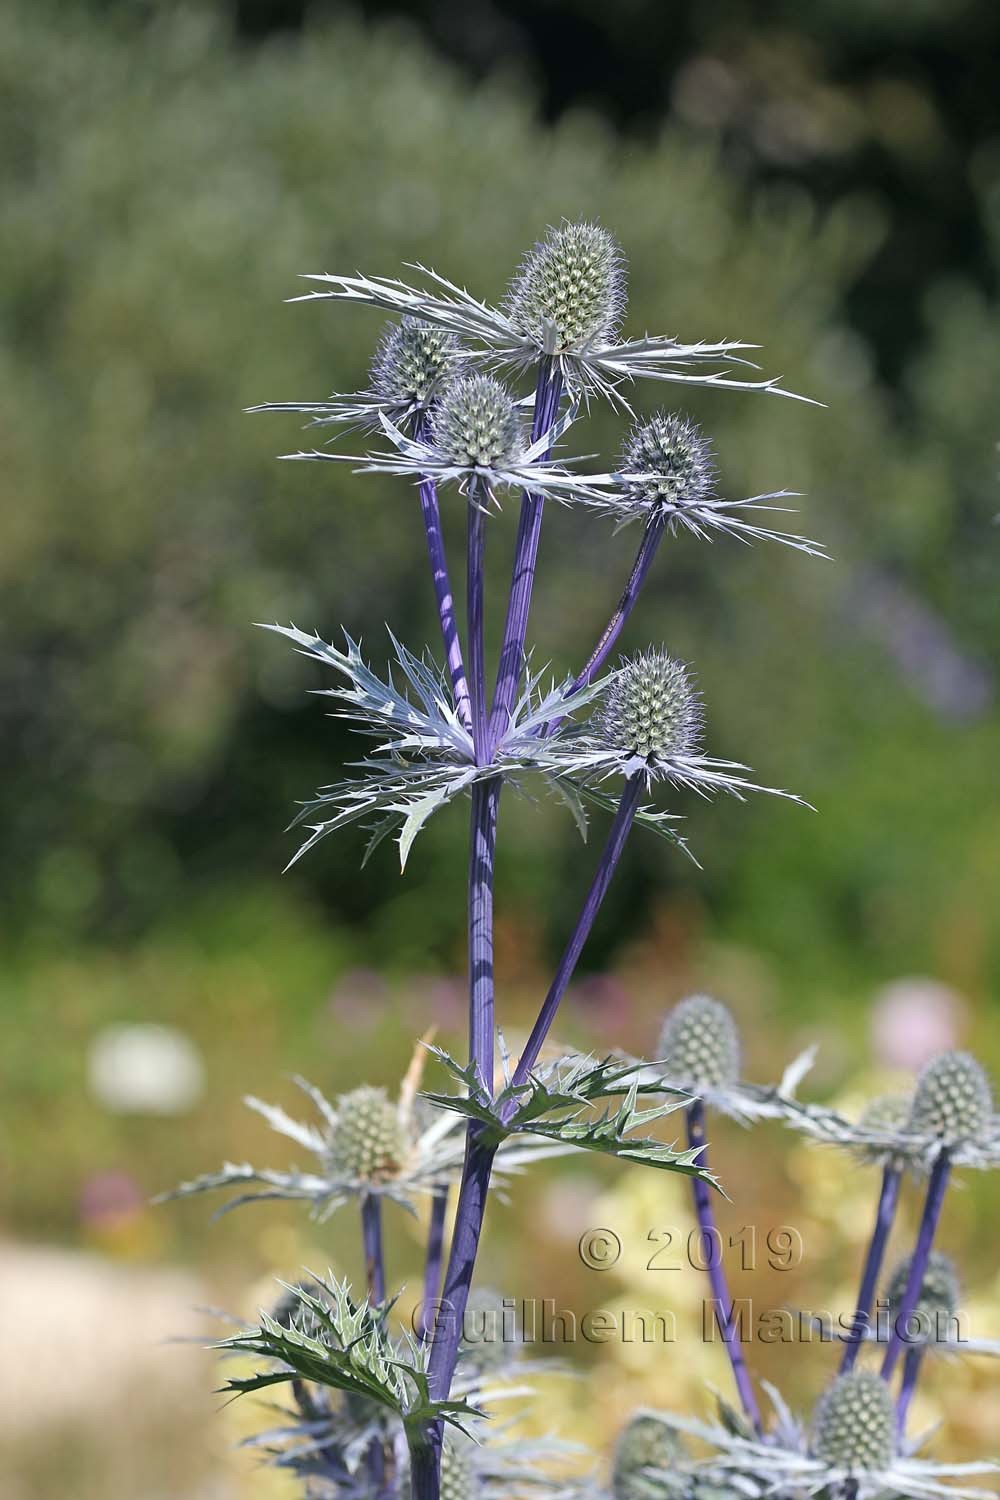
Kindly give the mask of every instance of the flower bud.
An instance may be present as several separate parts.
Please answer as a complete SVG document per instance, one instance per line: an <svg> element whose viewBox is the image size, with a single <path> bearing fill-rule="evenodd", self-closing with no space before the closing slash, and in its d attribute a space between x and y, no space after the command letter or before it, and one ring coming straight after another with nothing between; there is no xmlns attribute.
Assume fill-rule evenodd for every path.
<svg viewBox="0 0 1000 1500"><path fill-rule="evenodd" d="M597 718L599 735L606 747L629 757L638 757L649 762L652 770L656 761L697 751L702 721L700 702L685 666L662 650L651 650L626 661L610 682Z"/></svg>
<svg viewBox="0 0 1000 1500"><path fill-rule="evenodd" d="M433 445L443 460L460 468L499 469L517 461L523 451L522 426L514 399L504 385L486 374L459 376L445 390L431 417Z"/></svg>
<svg viewBox="0 0 1000 1500"><path fill-rule="evenodd" d="M362 1086L338 1098L337 1104L337 1124L330 1137L329 1146L330 1163L334 1172L350 1180L377 1183L395 1175L403 1164L406 1147L396 1107L388 1098L385 1088Z"/></svg>
<svg viewBox="0 0 1000 1500"><path fill-rule="evenodd" d="M695 995L681 1001L667 1017L660 1037L658 1056L666 1065L667 1076L693 1086L727 1087L735 1084L740 1077L741 1053L739 1032L731 1012L725 1005L707 996Z"/></svg>
<svg viewBox="0 0 1000 1500"><path fill-rule="evenodd" d="M917 1134L937 1136L948 1147L982 1135L991 1117L993 1108L990 1084L984 1069L974 1057L965 1052L946 1052L935 1058L925 1066L918 1079L910 1120L910 1129Z"/></svg>
<svg viewBox="0 0 1000 1500"><path fill-rule="evenodd" d="M482 1492L472 1461L472 1450L474 1446L471 1441L449 1432L445 1437L442 1446L440 1476L440 1500L473 1500Z"/></svg>
<svg viewBox="0 0 1000 1500"><path fill-rule="evenodd" d="M909 1341L937 1343L946 1339L948 1326L957 1314L960 1297L960 1289L956 1267L951 1258L941 1252L931 1251L914 1311L919 1323L919 1329L912 1325L903 1331ZM885 1293L890 1316L894 1321L900 1311L910 1272L911 1258L907 1257L897 1265L887 1284Z"/></svg>
<svg viewBox="0 0 1000 1500"><path fill-rule="evenodd" d="M435 325L407 315L398 323L387 325L381 337L371 366L370 379L372 390L379 396L391 402L426 404L438 384L449 370L460 345L455 335Z"/></svg>
<svg viewBox="0 0 1000 1500"><path fill-rule="evenodd" d="M514 328L551 353L577 352L594 341L605 342L612 339L625 306L625 263L620 247L606 231L594 224L580 223L553 229L525 257L508 293L507 311Z"/></svg>
<svg viewBox="0 0 1000 1500"><path fill-rule="evenodd" d="M892 1465L895 1448L895 1407L888 1385L875 1372L855 1370L836 1379L818 1402L814 1418L813 1455L836 1468L851 1471L884 1471Z"/></svg>
<svg viewBox="0 0 1000 1500"><path fill-rule="evenodd" d="M655 1414L640 1412L631 1417L619 1434L614 1454L612 1478L612 1494L615 1500L639 1500L647 1491L643 1478L643 1471L648 1468L672 1468L684 1452L680 1437Z"/></svg>
<svg viewBox="0 0 1000 1500"><path fill-rule="evenodd" d="M628 437L622 456L622 472L630 477L625 491L627 501L648 511L658 507L696 505L710 498L714 492L715 470L710 443L695 423L678 413L660 411L648 420L637 424Z"/></svg>

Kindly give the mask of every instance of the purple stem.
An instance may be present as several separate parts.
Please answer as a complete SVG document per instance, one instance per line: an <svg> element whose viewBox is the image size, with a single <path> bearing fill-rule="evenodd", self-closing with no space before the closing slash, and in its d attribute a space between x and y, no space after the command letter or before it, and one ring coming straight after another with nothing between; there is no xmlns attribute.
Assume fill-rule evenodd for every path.
<svg viewBox="0 0 1000 1500"><path fill-rule="evenodd" d="M571 692L588 685L604 663L619 637L634 607L665 530L664 520L654 515L647 524L630 574L618 604L587 662L572 684Z"/></svg>
<svg viewBox="0 0 1000 1500"><path fill-rule="evenodd" d="M425 528L427 547L446 658L456 710L467 728L471 729L471 709L461 644L455 616L454 601L446 558L436 486L433 481L426 479L420 483L419 492L422 516ZM413 436L418 441L425 435L426 417L421 414L414 423Z"/></svg>
<svg viewBox="0 0 1000 1500"><path fill-rule="evenodd" d="M361 1198L361 1220L367 1284L369 1297L373 1303L380 1304L385 1302L385 1278L382 1236L382 1218L380 1198L375 1194L367 1194ZM367 1461L369 1474L375 1494L379 1492L384 1481L384 1455L380 1439L373 1438L367 1450Z"/></svg>
<svg viewBox="0 0 1000 1500"><path fill-rule="evenodd" d="M410 1461L411 1493L413 1500L439 1500L439 1441L416 1442L408 1432Z"/></svg>
<svg viewBox="0 0 1000 1500"><path fill-rule="evenodd" d="M703 1241L703 1250L719 1324L730 1362L736 1387L745 1413L759 1437L763 1430L760 1412L743 1352L721 1255L721 1239L717 1228L708 1185L700 1177L691 1177L691 1183L696 1213ZM696 1099L687 1110L687 1134L690 1147L705 1147L704 1105ZM703 1149L698 1161L701 1167L707 1167L706 1155Z"/></svg>
<svg viewBox="0 0 1000 1500"><path fill-rule="evenodd" d="M488 759L488 734L485 693L484 610L484 583L483 568L485 548L485 514L477 503L475 493L470 493L467 504L467 624L471 702L471 725L477 763L483 765Z"/></svg>
<svg viewBox="0 0 1000 1500"><path fill-rule="evenodd" d="M638 774L627 781L589 891L575 928L561 958L557 971L512 1077L513 1086L524 1083L536 1062L604 898L621 855L635 816L644 784L643 776ZM512 1101L505 1112L508 1118L516 1107Z"/></svg>
<svg viewBox="0 0 1000 1500"><path fill-rule="evenodd" d="M469 999L469 1040L470 1062L478 1074L482 1094L487 1098L492 1096L494 1061L493 891L498 809L502 782L499 777L473 785L470 847L468 927Z"/></svg>
<svg viewBox="0 0 1000 1500"><path fill-rule="evenodd" d="M911 1260L909 1274L881 1371L882 1378L887 1381L891 1378L904 1346L905 1330L918 1302L950 1175L950 1157L946 1148L942 1148L934 1163L929 1182L916 1244Z"/></svg>
<svg viewBox="0 0 1000 1500"><path fill-rule="evenodd" d="M515 546L512 580L500 653L498 673L490 720L490 755L506 730L524 662L524 650L544 504L544 497L526 491L523 495ZM553 424L557 416L563 388L561 370L546 356L539 362L532 428L532 442L537 441Z"/></svg>
<svg viewBox="0 0 1000 1500"><path fill-rule="evenodd" d="M904 1435L909 1406L916 1387L926 1346L922 1343L908 1348L904 1358L903 1377L897 1404L897 1432L900 1437Z"/></svg>
<svg viewBox="0 0 1000 1500"><path fill-rule="evenodd" d="M423 1284L423 1296L419 1328L421 1341L426 1341L433 1327L433 1311L439 1290L443 1257L444 1236L449 1190L446 1185L436 1189L432 1195Z"/></svg>
<svg viewBox="0 0 1000 1500"><path fill-rule="evenodd" d="M863 1340L874 1301L876 1288L884 1257L886 1247L897 1209L901 1180L900 1168L890 1161L885 1167L874 1227L868 1250L858 1295L855 1315L850 1334L843 1349L839 1373L846 1374L854 1367Z"/></svg>

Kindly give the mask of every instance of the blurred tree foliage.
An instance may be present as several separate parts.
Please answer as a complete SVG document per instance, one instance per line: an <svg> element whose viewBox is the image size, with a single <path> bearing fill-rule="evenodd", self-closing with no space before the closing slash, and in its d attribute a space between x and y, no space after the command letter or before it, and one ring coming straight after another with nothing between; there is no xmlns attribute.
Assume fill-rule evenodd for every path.
<svg viewBox="0 0 1000 1500"><path fill-rule="evenodd" d="M802 527L832 545L835 565L728 544L668 546L630 641L665 639L696 663L708 699L711 746L818 802L820 818L786 807L684 806L705 876L642 837L601 927L603 944L636 930L661 892L680 885L749 941L779 950L792 973L930 965L976 990L1000 965L989 894L1000 873L991 652L1000 622L995 439L1000 327L984 266L921 284L921 327L890 390L850 307L894 228L880 194L834 192L823 211L795 175L753 182L733 166L731 143L696 130L690 102L712 96L695 74L679 118L623 145L592 111L572 108L544 127L530 88L500 73L473 81L432 54L407 27L340 19L240 50L211 9L98 13L17 0L0 21L0 160L5 181L4 337L0 360L5 486L0 557L6 647L0 659L0 712L8 763L0 794L6 853L1 877L17 931L59 943L88 932L126 936L189 904L269 882L294 845L279 832L293 804L356 750L305 693L322 679L247 622L277 617L331 632L345 621L381 659L385 619L408 640L434 639L415 500L402 485L272 461L300 441L294 419L241 416L243 405L358 387L380 323L368 310L283 306L301 271L363 268L390 274L415 259L496 298L526 244L563 214L597 216L620 236L632 261L631 328L761 340L767 370L829 403L828 412L767 398L713 392L686 403L716 434L727 490L747 494L783 486L810 492ZM289 879L302 900L364 926L374 955L449 963L461 943L464 827L456 815L433 827L402 883L387 849L359 876L360 837L325 845ZM636 541L595 520L562 513L547 520L533 635L560 670L580 660L606 616ZM531 839L512 836L527 814L511 802L500 894L514 918L555 944L579 900L580 851L558 811L530 812ZM998 146L983 145L951 187L974 203L996 267ZM614 452L623 423L604 411L579 441ZM495 578L507 572L511 512L490 524ZM805 77L804 97L839 120L844 103ZM934 105L919 90L905 96L918 123ZM901 27L918 32L912 7L892 6ZM929 27L950 7L924 3ZM457 552L461 506L447 518Z"/></svg>

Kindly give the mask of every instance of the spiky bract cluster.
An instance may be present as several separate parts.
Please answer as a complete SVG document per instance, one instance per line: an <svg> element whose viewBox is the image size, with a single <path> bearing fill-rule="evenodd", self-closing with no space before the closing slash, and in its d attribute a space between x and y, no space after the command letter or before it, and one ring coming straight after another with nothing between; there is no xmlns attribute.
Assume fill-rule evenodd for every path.
<svg viewBox="0 0 1000 1500"><path fill-rule="evenodd" d="M607 341L613 336L625 307L625 264L622 252L612 236L595 224L580 223L549 230L545 238L525 257L509 291L507 309L512 326L554 354L579 350L596 341Z"/></svg>
<svg viewBox="0 0 1000 1500"><path fill-rule="evenodd" d="M382 335L371 366L370 378L373 391L388 401L426 405L436 388L449 371L459 348L458 340L452 332L408 315L398 323L388 324Z"/></svg>
<svg viewBox="0 0 1000 1500"><path fill-rule="evenodd" d="M641 758L655 771L657 761L667 761L677 755L690 755L698 750L702 722L700 699L692 684L686 667L663 650L652 649L625 662L610 682L597 717L599 735L606 747L627 756Z"/></svg>
<svg viewBox="0 0 1000 1500"><path fill-rule="evenodd" d="M699 504L710 498L714 490L715 472L710 443L695 423L679 413L660 411L651 418L637 424L629 435L622 457L622 472L628 475L626 499L649 510L670 507Z"/></svg>
<svg viewBox="0 0 1000 1500"><path fill-rule="evenodd" d="M441 1457L440 1476L440 1500L472 1500L481 1493L481 1487L472 1460L474 1445L470 1440L456 1435L448 1434L444 1440Z"/></svg>
<svg viewBox="0 0 1000 1500"><path fill-rule="evenodd" d="M917 1321L916 1327L912 1324L904 1331L908 1341L937 1342L946 1340L951 1321L957 1312L960 1298L960 1286L955 1265L951 1258L939 1251L931 1251L914 1311ZM911 1258L907 1257L897 1265L886 1286L886 1298L890 1315L893 1320L900 1311L910 1272Z"/></svg>
<svg viewBox="0 0 1000 1500"><path fill-rule="evenodd" d="M503 384L487 374L459 376L444 391L432 417L433 447L444 461L461 468L501 469L516 461L523 452L523 430L514 398Z"/></svg>
<svg viewBox="0 0 1000 1500"><path fill-rule="evenodd" d="M820 1399L814 1417L812 1450L814 1455L836 1468L854 1471L883 1471L892 1466L895 1448L895 1410L893 1398L886 1383L875 1372L855 1370L836 1379Z"/></svg>
<svg viewBox="0 0 1000 1500"><path fill-rule="evenodd" d="M643 1471L647 1469L664 1469L672 1466L683 1452L683 1445L679 1436L655 1414L650 1412L639 1412L632 1417L621 1431L615 1449L612 1474L612 1494L615 1500L641 1500L646 1490L643 1480Z"/></svg>
<svg viewBox="0 0 1000 1500"><path fill-rule="evenodd" d="M665 1066L665 1075L692 1086L724 1087L733 1085L740 1079L741 1049L739 1032L731 1012L725 1005L705 995L694 995L680 1002L666 1019L660 1037L657 1057Z"/></svg>
<svg viewBox="0 0 1000 1500"><path fill-rule="evenodd" d="M362 1086L338 1098L337 1104L337 1125L330 1135L329 1152L331 1167L346 1179L379 1183L396 1174L405 1159L406 1145L397 1107L390 1101L384 1088Z"/></svg>
<svg viewBox="0 0 1000 1500"><path fill-rule="evenodd" d="M989 1123L993 1108L990 1084L984 1069L974 1057L964 1052L947 1052L933 1059L921 1072L914 1097L909 1128L917 1134L937 1136L947 1147L980 1137Z"/></svg>

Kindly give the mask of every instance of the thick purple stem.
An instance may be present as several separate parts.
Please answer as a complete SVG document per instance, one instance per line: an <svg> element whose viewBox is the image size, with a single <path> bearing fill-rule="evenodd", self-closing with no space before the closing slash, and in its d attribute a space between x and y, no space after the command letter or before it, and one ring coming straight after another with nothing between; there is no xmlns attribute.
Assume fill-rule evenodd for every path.
<svg viewBox="0 0 1000 1500"><path fill-rule="evenodd" d="M423 1281L423 1293L419 1323L419 1338L425 1342L433 1327L433 1310L439 1291L443 1257L444 1237L449 1191L447 1185L436 1189L432 1195Z"/></svg>
<svg viewBox="0 0 1000 1500"><path fill-rule="evenodd" d="M439 1441L430 1441L423 1442L411 1442L409 1450L410 1456L411 1494L414 1500L439 1500Z"/></svg>
<svg viewBox="0 0 1000 1500"><path fill-rule="evenodd" d="M524 650L544 504L543 496L525 492L522 501L515 547L511 586L500 654L497 680L490 720L491 753L507 728L524 662ZM561 370L547 357L540 360L537 377L531 441L537 441L554 423L558 412L563 386Z"/></svg>
<svg viewBox="0 0 1000 1500"><path fill-rule="evenodd" d="M469 1002L469 1036L470 1062L478 1074L481 1093L488 1098L493 1090L494 1048L493 892L498 807L502 783L499 777L475 784L472 790L468 924Z"/></svg>
<svg viewBox="0 0 1000 1500"><path fill-rule="evenodd" d="M456 709L466 727L471 730L471 707L461 644L455 614L454 600L446 558L436 486L432 481L424 479L418 488L429 559L447 665ZM420 440L424 435L426 419L420 416L414 424L414 438Z"/></svg>
<svg viewBox="0 0 1000 1500"><path fill-rule="evenodd" d="M644 582L665 531L663 519L653 516L647 524L630 574L618 604L587 662L572 684L571 691L575 691L589 684L605 662L618 639L637 601Z"/></svg>
<svg viewBox="0 0 1000 1500"><path fill-rule="evenodd" d="M476 494L470 494L467 507L467 623L469 662L469 682L471 701L471 725L477 762L480 766L488 760L488 730L486 705L484 631L484 583L483 568L485 548L485 514L476 502Z"/></svg>
<svg viewBox="0 0 1000 1500"><path fill-rule="evenodd" d="M442 1400L449 1391L457 1360L464 1317L482 1231L495 1147L482 1144L482 1128L475 1122L470 1122L451 1249L441 1299L437 1308L429 1366L430 1391L433 1399Z"/></svg>
<svg viewBox="0 0 1000 1500"><path fill-rule="evenodd" d="M708 1185L701 1178L691 1177L694 1204L703 1243L703 1255L707 1267L717 1318L731 1366L735 1384L745 1413L758 1436L763 1433L761 1415L745 1360L721 1254L721 1238L717 1228ZM705 1130L704 1107L699 1099L689 1106L687 1113L687 1134L690 1147L705 1147ZM698 1160L701 1167L707 1167L706 1155L703 1150Z"/></svg>
<svg viewBox="0 0 1000 1500"><path fill-rule="evenodd" d="M946 1148L940 1151L932 1169L916 1244L910 1263L909 1274L881 1371L882 1379L889 1381L903 1351L906 1329L918 1302L950 1175L950 1158Z"/></svg>
<svg viewBox="0 0 1000 1500"><path fill-rule="evenodd" d="M918 1380L925 1351L925 1344L919 1344L909 1348L904 1356L903 1377L897 1403L897 1432L900 1437L904 1436L908 1411Z"/></svg>
<svg viewBox="0 0 1000 1500"><path fill-rule="evenodd" d="M884 1258L885 1250L895 1217L898 1203L901 1179L900 1169L890 1161L884 1169L877 1212L860 1285L852 1328L843 1350L839 1373L844 1375L853 1368L863 1341L874 1302L876 1288Z"/></svg>
<svg viewBox="0 0 1000 1500"><path fill-rule="evenodd" d="M367 1284L369 1297L373 1303L385 1303L385 1276L382 1237L382 1215L380 1198L374 1194L366 1194L361 1201L361 1220ZM366 1454L369 1474L375 1494L379 1492L384 1481L385 1463L381 1440L373 1438Z"/></svg>
<svg viewBox="0 0 1000 1500"><path fill-rule="evenodd" d="M627 781L593 880L575 928L561 958L557 971L512 1077L512 1084L517 1085L524 1083L536 1062L604 898L620 858L637 810L644 783L640 774ZM510 1104L506 1112L509 1118L515 1106Z"/></svg>

